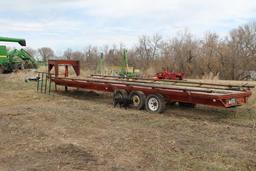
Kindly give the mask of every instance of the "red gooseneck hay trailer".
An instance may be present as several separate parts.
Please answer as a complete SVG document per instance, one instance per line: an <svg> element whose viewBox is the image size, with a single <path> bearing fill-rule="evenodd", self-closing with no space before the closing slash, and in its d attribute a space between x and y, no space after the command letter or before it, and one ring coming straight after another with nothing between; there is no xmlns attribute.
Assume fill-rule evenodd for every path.
<svg viewBox="0 0 256 171"><path fill-rule="evenodd" d="M250 89L255 87L250 85L232 85L212 83L206 83L182 80L160 80L136 78L131 79L118 77L97 75L92 75L82 79L68 77L68 65L72 66L78 77L80 74L80 66L79 61L71 60L48 60L48 72L50 81L56 84L56 85L65 86L67 91L67 87L83 88L83 89L108 92L113 92L114 99L117 97L123 99L130 99L131 103L131 107L138 109L142 109L145 107L148 112L160 113L164 111L167 102L177 102L181 105L190 107L194 107L196 104L200 104L227 108L239 106L246 103L248 99L252 94ZM65 72L64 77L59 75L59 68L62 64L65 68ZM54 67L54 73L50 72Z"/></svg>

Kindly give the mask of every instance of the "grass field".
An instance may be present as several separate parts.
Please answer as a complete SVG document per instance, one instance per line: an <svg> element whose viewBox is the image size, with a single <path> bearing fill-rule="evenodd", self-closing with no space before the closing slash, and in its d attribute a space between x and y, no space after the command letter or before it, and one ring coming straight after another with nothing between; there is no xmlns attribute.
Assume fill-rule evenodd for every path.
<svg viewBox="0 0 256 171"><path fill-rule="evenodd" d="M248 104L235 110L222 109L199 106L193 109L187 109L176 106L169 106L165 114L150 114L144 111L139 111L131 109L126 110L112 107L111 97L107 94L97 94L90 92L72 92L65 93L61 92L48 95L37 93L34 82L24 83L25 74L0 75L0 171L21 170L38 171L51 170L55 171L62 170L68 171L83 170L111 170L115 171L138 170L150 170L154 171L175 170L181 171L190 170L256 170L256 127L255 122L256 118L255 109L256 99L254 94Z"/></svg>

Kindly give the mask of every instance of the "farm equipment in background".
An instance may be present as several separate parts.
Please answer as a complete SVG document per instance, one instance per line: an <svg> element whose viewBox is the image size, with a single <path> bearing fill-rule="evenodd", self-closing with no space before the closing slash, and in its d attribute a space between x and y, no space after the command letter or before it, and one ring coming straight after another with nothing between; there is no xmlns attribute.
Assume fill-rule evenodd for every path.
<svg viewBox="0 0 256 171"><path fill-rule="evenodd" d="M20 49L20 50L15 49L8 52L9 57L13 58L14 60L16 57L16 60L21 62L24 65L21 67L24 67L25 69L30 68L35 68L37 67L36 62L32 56L25 50L24 49ZM20 68L22 69L24 68L22 68Z"/></svg>
<svg viewBox="0 0 256 171"><path fill-rule="evenodd" d="M175 80L183 80L184 76L184 73L180 72L173 72L171 71L167 68L163 70L163 71L156 74L156 79L160 79Z"/></svg>
<svg viewBox="0 0 256 171"><path fill-rule="evenodd" d="M121 64L121 70L118 75L125 78L133 78L138 76L139 75L135 72L133 67L132 66L132 71L130 71L131 66L130 68L128 64L128 59L127 50L124 50L123 54L123 58Z"/></svg>
<svg viewBox="0 0 256 171"><path fill-rule="evenodd" d="M0 45L0 73L6 73L15 71L19 69L36 68L36 63L34 59L28 52L23 49L18 50L18 49L11 50L7 50L7 47L3 45ZM18 43L22 46L26 46L26 42L25 39L11 38L4 37L0 37L0 41L5 42L11 42Z"/></svg>
<svg viewBox="0 0 256 171"><path fill-rule="evenodd" d="M128 59L127 50L124 50L122 56L121 62L119 66L106 66L105 63L104 54L102 53L97 63L96 68L96 75L105 75L105 74L119 77L126 78L133 78L138 77L140 70L136 69L133 68L135 67L130 67L128 64Z"/></svg>
<svg viewBox="0 0 256 171"><path fill-rule="evenodd" d="M100 75L103 75L105 71L104 59L104 55L105 54L101 53L99 61L97 63L96 69L96 73Z"/></svg>

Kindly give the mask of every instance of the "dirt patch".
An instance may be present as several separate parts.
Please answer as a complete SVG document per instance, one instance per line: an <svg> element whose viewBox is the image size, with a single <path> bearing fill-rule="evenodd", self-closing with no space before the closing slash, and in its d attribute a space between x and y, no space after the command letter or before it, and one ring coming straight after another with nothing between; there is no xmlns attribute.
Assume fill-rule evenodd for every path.
<svg viewBox="0 0 256 171"><path fill-rule="evenodd" d="M87 152L82 148L76 145L70 144L61 144L63 145L46 147L46 148L39 151L28 151L10 156L4 158L0 160L2 167L4 166L10 170L29 170L33 171L40 170L82 170L91 168L91 164L95 165L96 160L94 156Z"/></svg>

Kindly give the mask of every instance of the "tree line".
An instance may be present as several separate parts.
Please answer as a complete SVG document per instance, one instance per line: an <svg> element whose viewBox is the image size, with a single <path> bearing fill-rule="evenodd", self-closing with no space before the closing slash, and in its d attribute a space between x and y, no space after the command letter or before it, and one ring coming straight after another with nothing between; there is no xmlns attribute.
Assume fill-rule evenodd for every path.
<svg viewBox="0 0 256 171"><path fill-rule="evenodd" d="M178 33L174 38L164 39L161 35L157 34L150 36L143 36L139 37L138 42L132 47L128 49L129 65L140 69L145 74L153 74L160 71L164 68L168 68L173 71L184 72L187 77L194 78L201 78L210 75L221 79L240 80L247 79L249 72L256 72L256 22L252 22L238 27L230 31L228 35L224 37L220 37L218 34L209 32L205 34L202 38L198 38L187 32ZM106 65L120 65L122 53L125 47L122 43L121 45L103 46L105 47L88 46L82 51L74 51L71 49L67 49L59 58L80 60L82 67L93 70L95 69L101 52L103 51ZM46 61L51 58L56 57L53 50L48 47L44 47L37 50L28 49L31 54L34 55L39 54L41 60Z"/></svg>

